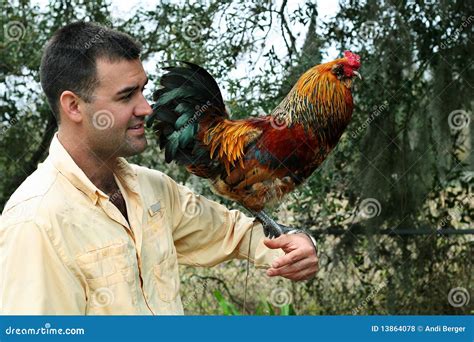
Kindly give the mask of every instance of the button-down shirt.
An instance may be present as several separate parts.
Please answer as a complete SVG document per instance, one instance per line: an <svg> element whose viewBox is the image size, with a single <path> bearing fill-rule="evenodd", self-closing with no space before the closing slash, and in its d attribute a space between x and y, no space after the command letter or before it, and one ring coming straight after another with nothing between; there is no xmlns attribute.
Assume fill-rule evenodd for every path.
<svg viewBox="0 0 474 342"><path fill-rule="evenodd" d="M2 314L115 314L123 315L145 314L184 314L179 292L180 281L178 265L211 266L233 258L248 258L258 267L268 267L275 258L283 254L282 250L271 250L264 246L262 225L236 210L229 210L217 203L195 194L188 188L177 183L161 172L130 164L120 157L114 176L126 203L128 221L111 201L110 197L94 185L77 165L55 136L51 144L48 157L23 183L9 199L2 214L0 226L0 309Z"/></svg>

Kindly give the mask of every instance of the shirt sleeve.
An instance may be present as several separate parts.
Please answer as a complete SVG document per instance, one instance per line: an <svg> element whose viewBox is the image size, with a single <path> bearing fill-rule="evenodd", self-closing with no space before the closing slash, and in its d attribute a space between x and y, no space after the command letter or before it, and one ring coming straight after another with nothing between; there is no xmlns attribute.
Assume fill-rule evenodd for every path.
<svg viewBox="0 0 474 342"><path fill-rule="evenodd" d="M33 221L28 221L8 226L0 225L0 312L4 315L19 315L26 314L31 315L84 314L86 302L83 287L60 256L56 247L48 235L47 228L43 227Z"/></svg>
<svg viewBox="0 0 474 342"><path fill-rule="evenodd" d="M268 268L274 259L285 253L280 249L273 250L268 248L263 244L264 236L262 225L237 210L230 210L218 203L195 194L188 188L174 182L171 178L167 177L168 185L170 189L171 203L171 217L173 229L173 238L180 264L199 266L212 266L232 258L249 259L259 268Z"/></svg>

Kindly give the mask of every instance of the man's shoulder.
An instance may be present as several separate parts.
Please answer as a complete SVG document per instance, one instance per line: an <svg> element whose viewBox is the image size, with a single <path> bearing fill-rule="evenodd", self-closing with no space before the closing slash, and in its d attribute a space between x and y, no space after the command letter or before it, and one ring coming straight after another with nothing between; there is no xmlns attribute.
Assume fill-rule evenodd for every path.
<svg viewBox="0 0 474 342"><path fill-rule="evenodd" d="M130 164L136 173L140 183L149 183L156 187L156 186L161 187L169 187L171 183L176 183L171 177L160 171L143 166L138 165L134 164Z"/></svg>
<svg viewBox="0 0 474 342"><path fill-rule="evenodd" d="M11 196L5 205L2 215L2 225L11 225L17 223L30 221L36 218L39 210L44 204L45 199L53 187L58 177L58 172L47 165L47 161L41 164L31 175L27 177Z"/></svg>
<svg viewBox="0 0 474 342"><path fill-rule="evenodd" d="M153 205L160 201L161 207L172 207L175 199L179 192L179 187L175 181L171 177L160 171L137 165L131 164L136 173L141 195L146 205Z"/></svg>
<svg viewBox="0 0 474 342"><path fill-rule="evenodd" d="M138 176L147 177L161 178L166 176L167 175L162 172L145 166L134 164L130 163L132 164L129 164L132 168L137 174Z"/></svg>

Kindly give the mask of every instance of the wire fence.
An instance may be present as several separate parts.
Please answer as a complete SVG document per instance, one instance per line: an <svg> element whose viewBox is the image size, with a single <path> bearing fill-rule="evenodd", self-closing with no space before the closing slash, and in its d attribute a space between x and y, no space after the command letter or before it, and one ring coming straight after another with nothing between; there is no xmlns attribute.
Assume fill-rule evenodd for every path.
<svg viewBox="0 0 474 342"><path fill-rule="evenodd" d="M359 235L377 235L400 236L409 236L432 235L442 236L459 235L465 235L474 234L474 229L432 229L428 228L416 229L387 229L375 231L366 229L361 227L346 229L334 227L325 229L310 230L310 233L315 236L330 235L343 235L349 233Z"/></svg>

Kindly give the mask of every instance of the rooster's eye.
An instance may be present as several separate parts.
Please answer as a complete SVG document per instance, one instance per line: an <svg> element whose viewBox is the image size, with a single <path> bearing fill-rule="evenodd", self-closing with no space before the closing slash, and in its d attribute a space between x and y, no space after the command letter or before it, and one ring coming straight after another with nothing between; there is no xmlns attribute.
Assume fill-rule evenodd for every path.
<svg viewBox="0 0 474 342"><path fill-rule="evenodd" d="M339 78L343 77L344 73L343 66L339 64L336 64L332 69L333 74L338 78Z"/></svg>

